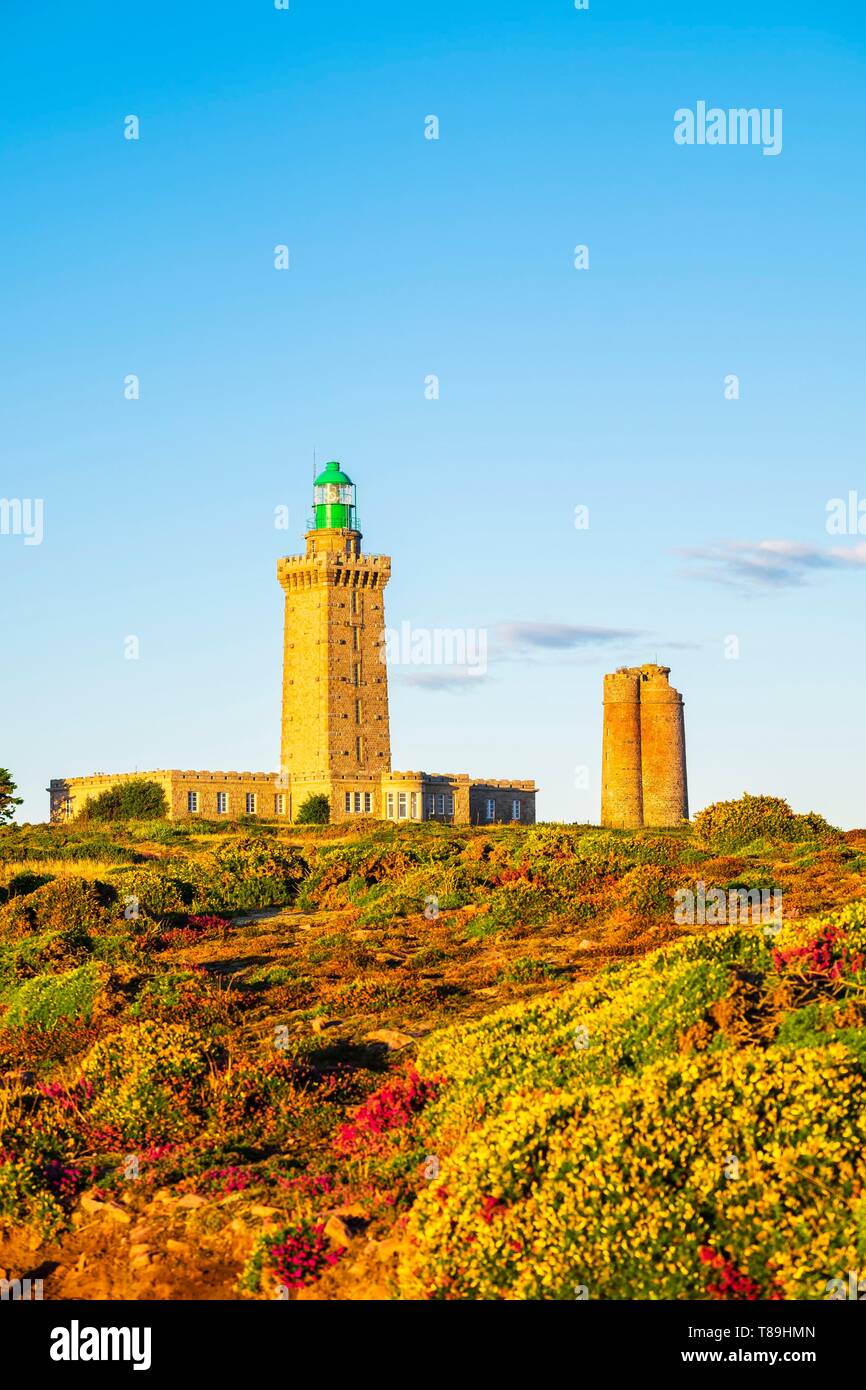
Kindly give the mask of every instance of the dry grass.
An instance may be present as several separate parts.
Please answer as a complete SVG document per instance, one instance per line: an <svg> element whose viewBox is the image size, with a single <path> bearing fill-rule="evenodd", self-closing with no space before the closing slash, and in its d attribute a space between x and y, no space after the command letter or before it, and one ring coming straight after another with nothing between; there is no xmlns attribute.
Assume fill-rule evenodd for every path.
<svg viewBox="0 0 866 1390"><path fill-rule="evenodd" d="M57 876L77 876L90 880L107 877L111 872L117 870L118 864L112 861L96 859L57 859L28 859L8 861L0 864L0 885L6 887L12 878L22 873L43 874Z"/></svg>

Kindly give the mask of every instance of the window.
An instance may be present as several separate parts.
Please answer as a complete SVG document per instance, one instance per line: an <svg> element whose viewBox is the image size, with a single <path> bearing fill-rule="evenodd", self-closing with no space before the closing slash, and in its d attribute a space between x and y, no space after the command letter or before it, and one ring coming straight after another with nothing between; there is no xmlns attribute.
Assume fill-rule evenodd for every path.
<svg viewBox="0 0 866 1390"><path fill-rule="evenodd" d="M353 589L351 593L350 604L350 610L352 614L356 614L358 610L357 599L358 598L357 591Z"/></svg>
<svg viewBox="0 0 866 1390"><path fill-rule="evenodd" d="M356 737L356 760L360 763L362 760L362 740L360 735Z"/></svg>
<svg viewBox="0 0 866 1390"><path fill-rule="evenodd" d="M354 792L354 810L356 813L360 813L362 808L362 794L359 792Z"/></svg>
<svg viewBox="0 0 866 1390"><path fill-rule="evenodd" d="M353 664L353 682L356 687L360 687L360 664Z"/></svg>
<svg viewBox="0 0 866 1390"><path fill-rule="evenodd" d="M495 800L489 797L486 801L486 819L489 823L495 820L496 810Z"/></svg>
<svg viewBox="0 0 866 1390"><path fill-rule="evenodd" d="M360 628L356 625L353 629L353 647L355 651L360 651Z"/></svg>
<svg viewBox="0 0 866 1390"><path fill-rule="evenodd" d="M407 812L407 797L405 792L400 792L398 795L398 818L401 819L406 818Z"/></svg>
<svg viewBox="0 0 866 1390"><path fill-rule="evenodd" d="M512 800L512 820L521 820L521 800L516 798Z"/></svg>
<svg viewBox="0 0 866 1390"><path fill-rule="evenodd" d="M391 792L387 792L387 818L392 819L394 818L394 794Z"/></svg>
<svg viewBox="0 0 866 1390"><path fill-rule="evenodd" d="M364 809L365 813L372 813L372 794L367 791L364 795Z"/></svg>
<svg viewBox="0 0 866 1390"><path fill-rule="evenodd" d="M285 814L285 793L276 793L274 799L274 808L276 816Z"/></svg>
<svg viewBox="0 0 866 1390"><path fill-rule="evenodd" d="M196 813L198 810L198 793L194 791L189 791L187 794L187 807L188 813Z"/></svg>
<svg viewBox="0 0 866 1390"><path fill-rule="evenodd" d="M448 793L446 796L446 814L451 817L453 817L454 811L454 798L453 793Z"/></svg>
<svg viewBox="0 0 866 1390"><path fill-rule="evenodd" d="M435 816L435 795L431 794L428 794L427 799L427 815L429 819Z"/></svg>
<svg viewBox="0 0 866 1390"><path fill-rule="evenodd" d="M358 725L362 722L361 707L361 703L360 699L356 699L355 704L355 721Z"/></svg>
<svg viewBox="0 0 866 1390"><path fill-rule="evenodd" d="M417 793L413 792L410 795L410 818L415 819L417 818L417 806L418 800Z"/></svg>
<svg viewBox="0 0 866 1390"><path fill-rule="evenodd" d="M437 798L437 810L439 815L444 816L445 814L445 795L440 793Z"/></svg>
<svg viewBox="0 0 866 1390"><path fill-rule="evenodd" d="M228 793L220 791L216 795L216 809L219 814L225 814L228 809Z"/></svg>
<svg viewBox="0 0 866 1390"><path fill-rule="evenodd" d="M351 792L346 792L344 799L344 806L345 812L350 813L352 808Z"/></svg>
<svg viewBox="0 0 866 1390"><path fill-rule="evenodd" d="M257 805L257 794L247 792L245 798L245 808L247 814L255 814Z"/></svg>

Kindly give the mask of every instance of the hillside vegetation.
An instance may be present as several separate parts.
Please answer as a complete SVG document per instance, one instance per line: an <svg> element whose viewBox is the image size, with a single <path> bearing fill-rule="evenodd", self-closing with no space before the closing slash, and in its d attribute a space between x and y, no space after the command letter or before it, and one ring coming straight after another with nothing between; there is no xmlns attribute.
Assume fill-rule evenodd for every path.
<svg viewBox="0 0 866 1390"><path fill-rule="evenodd" d="M861 1157L866 1139L866 832L837 833L818 816L797 816L772 797L710 807L690 830L625 833L577 826L501 827L214 825L148 821L0 829L0 1264L8 1278L43 1270L46 1298L825 1298L828 1281L863 1267L866 1208ZM729 926L706 914L684 922L673 906L685 889L701 904L717 888L722 904L750 903ZM782 894L782 923L755 908L760 892Z"/></svg>

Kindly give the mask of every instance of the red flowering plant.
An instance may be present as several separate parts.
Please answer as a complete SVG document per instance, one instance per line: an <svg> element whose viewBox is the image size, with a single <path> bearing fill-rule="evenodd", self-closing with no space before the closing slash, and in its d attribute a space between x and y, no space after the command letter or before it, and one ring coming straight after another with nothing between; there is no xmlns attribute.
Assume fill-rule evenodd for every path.
<svg viewBox="0 0 866 1390"><path fill-rule="evenodd" d="M839 980L844 976L858 973L866 969L866 958L860 946L852 942L841 926L828 924L819 935L803 945L773 950L773 967L780 972L791 969L801 974L822 977L831 981Z"/></svg>
<svg viewBox="0 0 866 1390"><path fill-rule="evenodd" d="M337 1263L345 1251L332 1248L325 1233L324 1223L310 1220L302 1220L274 1235L261 1235L240 1278L240 1288L252 1293L262 1291L267 1276L279 1295L313 1284L323 1272Z"/></svg>
<svg viewBox="0 0 866 1390"><path fill-rule="evenodd" d="M169 928L160 932L157 942L157 948L162 949L179 946L188 946L218 936L224 938L230 924L228 919L215 915L188 915L184 926Z"/></svg>
<svg viewBox="0 0 866 1390"><path fill-rule="evenodd" d="M405 1128L413 1116L422 1110L431 1098L436 1096L442 1084L439 1078L422 1078L410 1063L402 1075L398 1075L360 1105L351 1121L339 1127L334 1144L340 1153L351 1154L363 1146L375 1147L377 1138L387 1132Z"/></svg>
<svg viewBox="0 0 866 1390"><path fill-rule="evenodd" d="M215 1189L223 1195L242 1192L255 1181L255 1175L250 1170L234 1165L222 1168L212 1168L201 1174L198 1185L210 1189Z"/></svg>
<svg viewBox="0 0 866 1390"><path fill-rule="evenodd" d="M709 1246L701 1246L698 1251L701 1263L708 1265L717 1278L706 1286L708 1297L713 1300L757 1301L764 1299L778 1300L782 1295L772 1287L766 1292L758 1283L747 1274L737 1269L732 1260Z"/></svg>

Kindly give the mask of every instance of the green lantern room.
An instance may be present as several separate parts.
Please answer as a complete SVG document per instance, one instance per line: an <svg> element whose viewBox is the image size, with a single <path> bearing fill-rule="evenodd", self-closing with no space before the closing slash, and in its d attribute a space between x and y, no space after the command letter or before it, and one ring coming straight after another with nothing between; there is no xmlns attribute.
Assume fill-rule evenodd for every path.
<svg viewBox="0 0 866 1390"><path fill-rule="evenodd" d="M315 479L314 490L313 530L325 530L358 531L355 486L337 461L330 461Z"/></svg>

